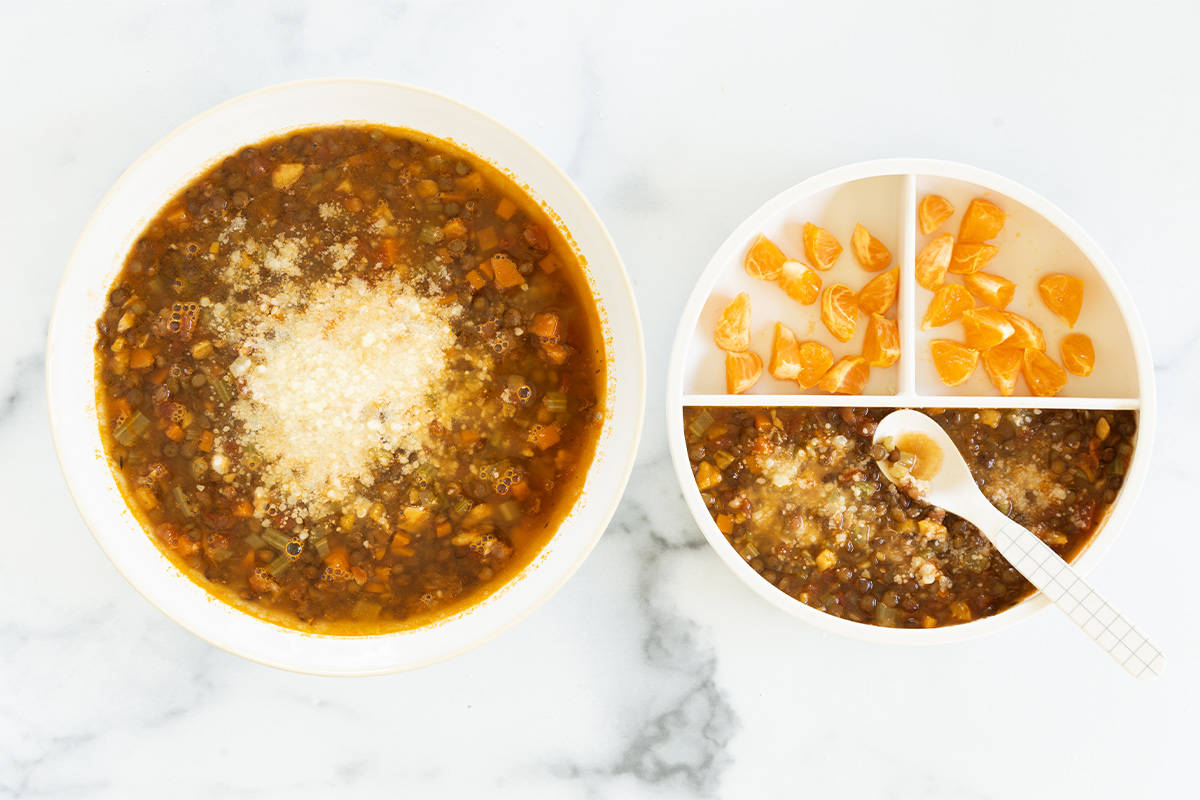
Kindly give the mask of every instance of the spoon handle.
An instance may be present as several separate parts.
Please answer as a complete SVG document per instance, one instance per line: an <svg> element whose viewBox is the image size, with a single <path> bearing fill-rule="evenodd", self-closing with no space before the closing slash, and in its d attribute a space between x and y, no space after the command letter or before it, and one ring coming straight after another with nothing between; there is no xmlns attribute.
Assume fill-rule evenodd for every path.
<svg viewBox="0 0 1200 800"><path fill-rule="evenodd" d="M1165 659L1161 651L1143 634L1108 603L1056 553L1032 532L997 512L1004 520L989 533L990 540L1008 561L1062 610L1087 634L1135 678L1156 678L1162 671Z"/></svg>

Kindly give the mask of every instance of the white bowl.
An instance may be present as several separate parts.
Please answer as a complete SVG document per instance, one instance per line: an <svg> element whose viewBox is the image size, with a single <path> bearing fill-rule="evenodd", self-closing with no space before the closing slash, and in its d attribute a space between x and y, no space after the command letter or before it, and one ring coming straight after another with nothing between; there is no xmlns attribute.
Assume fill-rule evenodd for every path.
<svg viewBox="0 0 1200 800"><path fill-rule="evenodd" d="M47 354L48 402L56 449L72 495L95 538L119 570L152 604L193 633L230 652L276 667L318 674L358 675L410 669L442 660L477 646L520 620L561 586L591 551L611 518L632 469L643 420L645 375L642 335L633 294L617 250L597 214L572 181L531 144L486 115L445 97L407 86L367 80L315 80L269 88L231 100L195 118L166 137L129 168L103 200L82 235L63 278L50 327ZM215 599L177 570L152 542L129 511L103 454L95 403L93 343L108 289L141 229L173 194L218 160L244 146L299 127L345 122L369 122L413 129L452 141L507 171L559 217L585 259L591 289L600 310L609 375L605 403L607 413L581 497L542 553L513 579L477 605L426 627L383 635L344 637L300 633L257 619Z"/></svg>
<svg viewBox="0 0 1200 800"><path fill-rule="evenodd" d="M697 524L723 561L754 590L780 608L820 628L856 638L892 643L934 643L960 640L996 631L1050 605L1044 595L1036 594L998 614L957 625L928 629L893 629L846 620L808 606L773 586L744 561L716 526L694 481L684 439L682 409L686 406L1004 407L1134 409L1139 423L1135 448L1123 487L1099 530L1073 563L1082 574L1093 568L1118 536L1128 516L1148 470L1155 418L1154 374L1147 339L1131 299L1117 271L1092 239L1065 213L1033 191L1009 179L965 165L929 159L891 159L848 165L810 178L771 199L747 219L722 244L699 279L679 322L668 374L666 406L669 446L680 487ZM954 204L956 214L942 230L954 230L970 197L991 197L1008 213L1008 222L997 240L1000 251L987 268L1018 282L1018 294L1009 308L1029 317L1047 333L1047 350L1056 354L1063 327L1037 299L1036 276L1053 270L1074 273L1085 280L1084 310L1075 329L1091 335L1097 352L1096 370L1088 378L1071 377L1058 397L996 396L981 368L964 384L949 389L938 381L929 356L928 339L955 334L920 331L918 321L932 294L915 284L914 257L927 238L916 225L916 202L928 193L943 194ZM802 258L801 225L807 220L828 228L847 248L832 270L821 275L826 285L843 280L855 289L870 277L853 260L848 247L851 228L860 221L890 247L901 270L897 315L902 349L900 361L888 370L874 370L862 396L830 396L764 375L750 394L725 395L723 356L711 339L718 314L739 291L751 294L753 351L768 354L775 319L790 323L800 339L816 338L834 346L835 357L861 352L863 324L852 341L839 346L818 323L819 306L799 306L774 285L751 278L741 264L755 235L764 233L789 253Z"/></svg>

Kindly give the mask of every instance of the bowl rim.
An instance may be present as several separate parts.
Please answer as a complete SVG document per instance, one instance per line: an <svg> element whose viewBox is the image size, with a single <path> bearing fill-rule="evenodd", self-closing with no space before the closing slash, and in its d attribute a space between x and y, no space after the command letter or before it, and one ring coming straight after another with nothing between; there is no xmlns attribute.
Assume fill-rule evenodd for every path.
<svg viewBox="0 0 1200 800"><path fill-rule="evenodd" d="M553 596L581 567L613 520L635 466L645 422L646 392L646 363L644 334L633 286L617 245L595 207L565 171L527 138L485 112L442 93L409 84L375 78L317 77L271 85L234 96L193 116L169 131L141 154L121 174L101 198L81 230L56 288L46 339L45 388L51 438L68 493L95 542L126 581L155 608L194 635L220 649L253 662L295 673L345 677L387 674L419 668L446 661L482 645L517 625ZM458 110L511 138L558 181L597 234L597 246L591 253L603 252L589 263L604 262L617 291L603 298L590 278L589 283L602 317L604 332L615 338L606 349L612 354L617 333L607 323L609 300L616 299L629 313L619 334L627 341L622 366L626 387L619 396L615 387L615 372L610 368L608 399L613 405L622 395L633 402L635 414L627 416L619 442L613 429L607 460L614 462L615 492L598 502L603 508L573 561L557 565L557 574L535 597L514 607L501 621L456 647L444 648L415 659L348 669L304 664L302 659L247 651L182 619L177 610L151 596L111 549L75 483L85 470L75 465L60 436L61 416L70 412L55 385L62 344L60 314L71 276L87 267L80 256L99 219L132 176L167 145L207 120L234 108L276 94L319 87L366 87L411 94ZM257 627L349 648L364 641L414 637L447 627L506 592L538 568L552 548L548 543L532 561L479 602L416 628L358 636L341 636L307 632L281 626L225 603L183 574L171 576L200 590L222 614L230 612ZM167 188L177 191L224 154L215 150L183 181ZM601 458L600 444L607 441L603 429L581 491L585 494L594 468ZM323 123L283 124L268 137ZM480 149L472 152L511 176L515 175ZM116 487L106 456L99 454L99 467ZM556 216L560 209L549 206L527 185L523 188ZM148 531L138 522L136 527L157 552ZM433 134L462 148L466 145L454 138ZM363 117L364 123L400 127ZM130 225L138 229L146 220L134 220ZM180 571L158 551L171 570Z"/></svg>
<svg viewBox="0 0 1200 800"><path fill-rule="evenodd" d="M855 162L818 173L782 191L766 201L736 226L712 256L693 288L676 329L667 376L665 399L668 445L674 470L687 506L709 544L725 564L756 593L781 610L816 627L854 639L892 644L927 645L969 640L1007 628L1052 605L1045 595L1038 591L1002 612L961 624L924 629L890 628L847 620L809 606L773 586L744 561L716 526L693 479L683 435L683 372L689 345L700 313L724 267L759 226L759 222L806 197L859 179L909 175L947 178L972 183L1011 198L1039 214L1071 240L1104 278L1129 332L1136 365L1139 402L1137 440L1123 487L1098 531L1071 564L1084 575L1099 563L1123 530L1144 484L1153 447L1156 417L1156 390L1149 341L1137 310L1120 273L1098 245L1071 216L1037 192L1002 175L962 163L938 159L898 157Z"/></svg>

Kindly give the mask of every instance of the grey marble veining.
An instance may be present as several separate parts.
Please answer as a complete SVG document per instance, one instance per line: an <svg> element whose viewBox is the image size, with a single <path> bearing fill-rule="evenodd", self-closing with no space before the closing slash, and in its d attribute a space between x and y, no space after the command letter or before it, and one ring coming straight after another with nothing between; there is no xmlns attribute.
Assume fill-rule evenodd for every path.
<svg viewBox="0 0 1200 800"><path fill-rule="evenodd" d="M0 6L5 191L0 192L0 275L0 647L0 798L367 796L562 798L825 796L944 798L1183 796L1194 786L1190 773L1200 647L1191 572L1199 436L1193 428L1200 371L1194 220L1200 217L1200 111L1193 102L1200 62L1190 37L1200 20L1194 4L904 3L522 3L122 2L100 4L8 3ZM483 109L528 137L571 174L603 216L627 263L643 313L650 378L646 430L633 480L609 531L576 576L548 603L508 634L451 662L414 673L357 680L319 679L262 668L216 650L169 622L120 578L85 531L59 474L46 425L43 340L55 288L76 237L105 191L130 162L178 123L230 96L277 82L320 75L365 75L429 86ZM1131 682L1050 611L990 638L935 649L885 648L821 634L767 605L729 573L692 525L665 452L663 384L674 327L692 283L725 235L766 198L810 174L842 163L892 155L932 156L975 163L1029 184L1074 215L1119 265L1143 315L1155 355L1160 398L1154 463L1132 523L1092 578L1169 652L1168 674L1153 684Z"/></svg>

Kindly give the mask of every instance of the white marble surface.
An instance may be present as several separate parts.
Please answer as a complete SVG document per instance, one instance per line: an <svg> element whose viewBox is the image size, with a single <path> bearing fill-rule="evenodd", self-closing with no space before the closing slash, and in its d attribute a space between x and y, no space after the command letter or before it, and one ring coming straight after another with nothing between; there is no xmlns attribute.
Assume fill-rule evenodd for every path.
<svg viewBox="0 0 1200 800"><path fill-rule="evenodd" d="M1196 220L1200 218L1198 6L1188 3L987 3L588 4L414 3L0 3L4 166L0 311L0 721L0 797L287 797L372 796L542 798L841 796L862 798L1168 797L1192 792L1199 647L1194 567L1198 435L1190 430L1200 383ZM509 634L448 664L410 674L347 681L284 674L217 651L174 625L139 597L107 563L71 505L52 454L43 400L43 340L54 289L74 239L107 187L138 154L183 120L228 97L275 82L321 75L373 76L423 85L461 98L520 130L565 167L598 207L622 249L643 307L651 382L646 432L635 477L613 525L590 560L558 595ZM690 522L668 466L661 389L674 324L690 284L727 232L766 197L813 173L851 160L914 154L967 161L1026 182L1072 213L1120 265L1145 318L1156 359L1161 416L1152 471L1133 523L1093 578L1169 652L1168 674L1153 684L1133 682L1051 611L989 639L933 649L892 649L826 636L769 607L725 570Z"/></svg>

